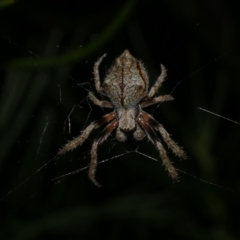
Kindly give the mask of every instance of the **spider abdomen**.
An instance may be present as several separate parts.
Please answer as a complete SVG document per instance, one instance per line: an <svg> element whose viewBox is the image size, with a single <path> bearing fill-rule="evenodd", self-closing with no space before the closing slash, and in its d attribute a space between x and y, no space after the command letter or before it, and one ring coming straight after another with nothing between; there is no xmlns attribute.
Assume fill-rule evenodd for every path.
<svg viewBox="0 0 240 240"><path fill-rule="evenodd" d="M131 55L128 50L125 50L121 56L117 58L112 66L109 70L107 74L103 83L103 88L108 97L110 98L112 103L117 107L123 107L128 108L135 105L146 95L148 88L148 79L146 71L142 63Z"/></svg>

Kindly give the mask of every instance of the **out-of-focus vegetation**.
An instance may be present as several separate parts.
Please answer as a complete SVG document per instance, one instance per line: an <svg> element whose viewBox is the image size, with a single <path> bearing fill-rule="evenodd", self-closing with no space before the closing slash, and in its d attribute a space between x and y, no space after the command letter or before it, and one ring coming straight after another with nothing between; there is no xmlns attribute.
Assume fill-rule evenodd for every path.
<svg viewBox="0 0 240 240"><path fill-rule="evenodd" d="M1 198L0 239L138 239L193 239L220 240L239 239L239 202L240 180L239 173L240 164L238 150L240 145L239 136L240 129L238 125L198 110L198 106L239 121L240 70L239 65L239 3L232 1L210 2L198 1L124 1L117 3L113 1L18 1L0 1L0 75L1 79L0 98L0 134L1 138L0 165L0 178ZM160 73L160 62L168 68L168 76L158 94L172 93L176 101L146 108L171 134L173 138L183 147L188 156L188 160L180 161L169 151L169 156L177 168L197 177L234 189L234 193L203 182L180 172L180 182L174 184L163 167L156 150L147 139L137 143L130 135L128 142L118 143L113 134L98 150L99 161L110 159L97 168L97 178L104 188L98 189L87 178L87 170L56 182L51 179L89 165L91 142L102 130L96 130L82 146L60 158L56 156L60 147L75 136L92 121L97 119L109 110L97 108L85 98L89 90L94 91L92 69L94 62L104 53L108 53L100 67L102 80L107 69L113 60L122 53L124 49L128 49L136 57L142 60L148 71L151 85ZM142 153L160 161L156 162L137 153L135 149Z"/></svg>
<svg viewBox="0 0 240 240"><path fill-rule="evenodd" d="M13 0L1 0L0 3L0 9L4 8L10 5L15 3L15 1Z"/></svg>

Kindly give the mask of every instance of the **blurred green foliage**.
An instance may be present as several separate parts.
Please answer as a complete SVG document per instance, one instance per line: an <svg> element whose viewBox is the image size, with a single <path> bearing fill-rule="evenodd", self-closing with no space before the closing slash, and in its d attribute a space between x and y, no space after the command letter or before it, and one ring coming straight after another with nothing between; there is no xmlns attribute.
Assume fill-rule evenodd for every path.
<svg viewBox="0 0 240 240"><path fill-rule="evenodd" d="M0 9L3 8L8 7L10 5L15 3L15 1L13 0L1 0L0 3Z"/></svg>

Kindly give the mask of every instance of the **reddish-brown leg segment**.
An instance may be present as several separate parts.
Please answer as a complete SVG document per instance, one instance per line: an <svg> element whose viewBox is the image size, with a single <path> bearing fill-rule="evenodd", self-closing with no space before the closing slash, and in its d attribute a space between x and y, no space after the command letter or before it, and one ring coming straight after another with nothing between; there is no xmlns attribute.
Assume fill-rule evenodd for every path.
<svg viewBox="0 0 240 240"><path fill-rule="evenodd" d="M93 122L87 127L83 131L81 135L75 138L63 146L63 148L57 153L60 155L61 155L69 151L74 149L78 146L82 144L89 136L93 129L95 129L99 127L105 123L106 123L113 120L115 118L115 114L113 112L105 115L100 119L94 122Z"/></svg>

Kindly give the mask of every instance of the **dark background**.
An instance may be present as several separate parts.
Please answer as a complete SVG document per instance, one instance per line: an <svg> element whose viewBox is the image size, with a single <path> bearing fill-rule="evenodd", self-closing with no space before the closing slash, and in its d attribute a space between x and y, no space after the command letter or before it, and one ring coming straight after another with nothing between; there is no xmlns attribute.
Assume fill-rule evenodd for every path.
<svg viewBox="0 0 240 240"><path fill-rule="evenodd" d="M239 239L240 232L239 203L240 181L239 140L240 126L202 111L198 107L204 108L239 122L240 65L239 56L239 3L235 1L199 1L195 0L179 1L166 0L160 1L40 1L20 0L16 1L1 1L0 6L0 65L1 69L0 116L0 193L3 198L0 202L0 239L164 239ZM57 151L69 140L76 136L92 121L109 111L95 106L86 99L88 90L94 91L92 69L94 62L104 53L109 53L100 68L102 80L112 61L122 53L127 48L133 55L143 61L148 70L151 85L160 73L160 62L168 68L168 77L158 94L172 93L175 101L151 107L147 109L171 134L188 155L187 161L180 161L168 150L169 156L177 168L191 175L180 172L180 182L174 184L163 167L157 151L147 139L137 143L131 136L126 143L118 143L113 134L98 150L98 161L109 160L98 166L96 177L103 187L99 189L88 180L86 168L74 175L55 181L51 179L88 166L92 141L101 131L94 131L83 146L58 158ZM154 161L137 153L136 150L159 161ZM208 180L211 184L206 184L198 178ZM212 182L224 187L213 186Z"/></svg>

